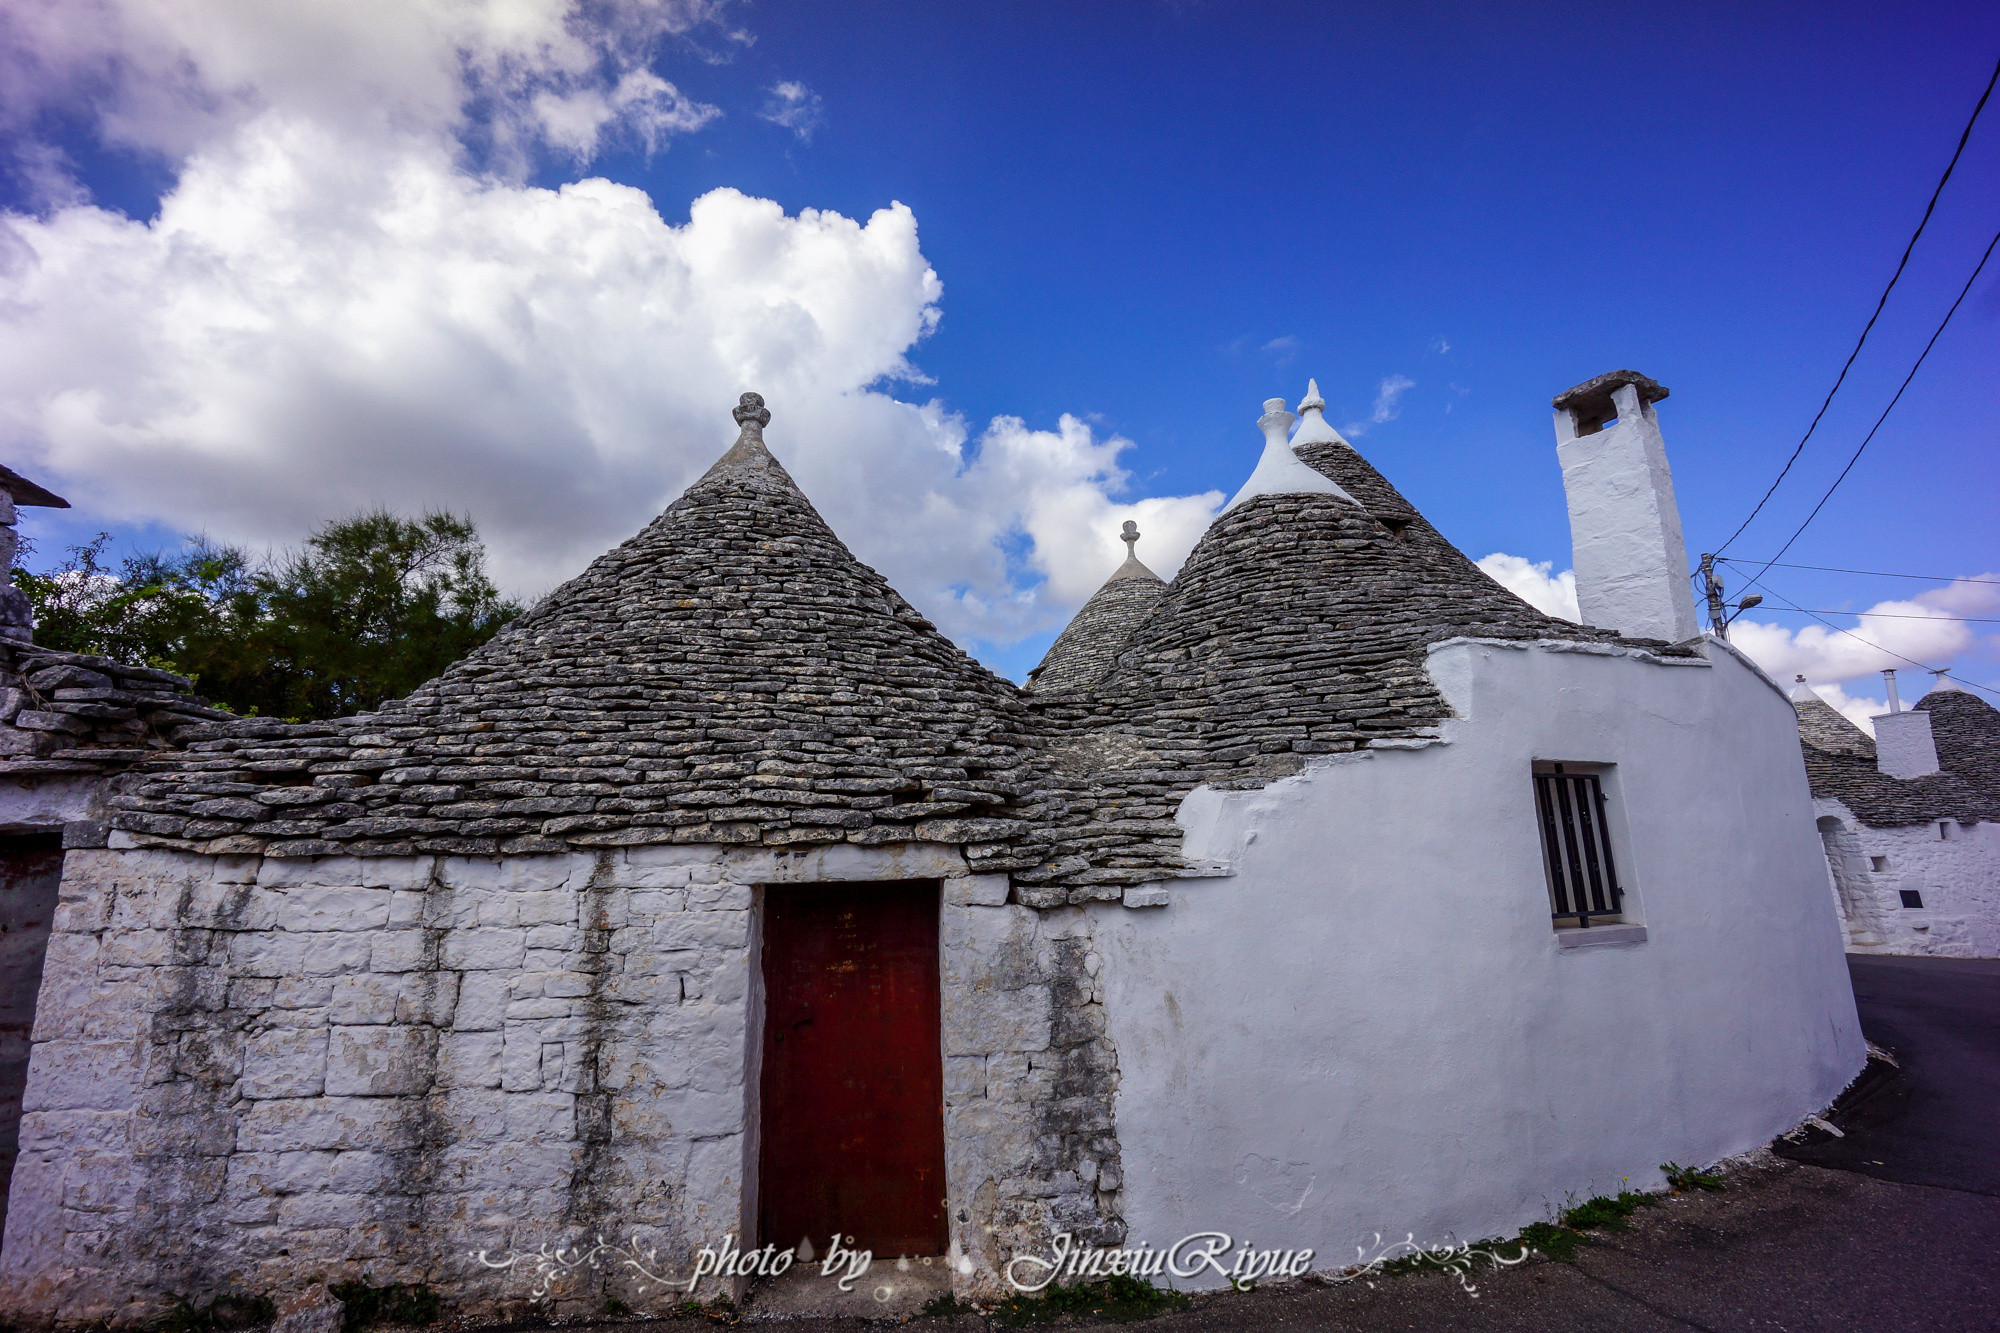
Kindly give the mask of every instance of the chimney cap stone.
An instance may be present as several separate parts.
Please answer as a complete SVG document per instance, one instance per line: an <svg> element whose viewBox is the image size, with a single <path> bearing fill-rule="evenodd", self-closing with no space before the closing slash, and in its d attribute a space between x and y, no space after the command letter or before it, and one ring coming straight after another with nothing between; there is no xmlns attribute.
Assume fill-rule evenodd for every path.
<svg viewBox="0 0 2000 1333"><path fill-rule="evenodd" d="M1628 369L1619 369L1592 378L1556 396L1551 403L1557 409L1573 409L1599 401L1608 403L1613 390L1628 385L1637 386L1642 402L1650 403L1662 400L1669 396L1669 390L1655 380Z"/></svg>

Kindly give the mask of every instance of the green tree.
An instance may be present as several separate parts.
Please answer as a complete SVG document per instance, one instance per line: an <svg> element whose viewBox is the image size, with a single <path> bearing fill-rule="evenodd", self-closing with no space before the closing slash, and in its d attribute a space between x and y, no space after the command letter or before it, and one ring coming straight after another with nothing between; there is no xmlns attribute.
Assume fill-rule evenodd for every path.
<svg viewBox="0 0 2000 1333"><path fill-rule="evenodd" d="M484 642L522 608L500 597L485 573L485 551L471 520L434 511L414 520L375 510L324 524L299 549L254 562L242 550L192 538L181 551L129 558L115 574L104 562L105 536L70 551L64 563L42 574L16 569L12 577L36 606L38 644L155 665L189 675L203 694L238 712L313 720L361 711L408 692Z"/></svg>

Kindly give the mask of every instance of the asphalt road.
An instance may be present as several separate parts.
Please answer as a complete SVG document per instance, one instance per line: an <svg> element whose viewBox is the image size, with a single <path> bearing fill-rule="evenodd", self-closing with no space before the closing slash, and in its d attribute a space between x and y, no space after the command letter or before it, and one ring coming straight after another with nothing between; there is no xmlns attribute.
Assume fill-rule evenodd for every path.
<svg viewBox="0 0 2000 1333"><path fill-rule="evenodd" d="M1848 956L1864 1033L1895 1056L1904 1077L1857 1104L1838 1120L1847 1137L1783 1151L1792 1160L1861 1173L1882 1179L2000 1196L2000 960Z"/></svg>
<svg viewBox="0 0 2000 1333"><path fill-rule="evenodd" d="M1732 1170L1725 1192L1682 1195L1636 1213L1627 1232L1595 1232L1570 1265L1538 1257L1517 1268L1474 1275L1475 1295L1441 1273L1327 1287L1296 1285L1198 1297L1193 1308L1145 1322L1146 1333L1207 1333L1218 1330L1516 1330L1549 1333L1686 1332L1899 1333L1903 1330L2000 1330L2000 1152L1991 1141L2000 1129L2000 961L1856 957L1851 960L1864 1032L1900 1060L1905 1078L1843 1111L1844 1138L1782 1158L1765 1152ZM789 1333L827 1333L871 1327L856 1320L808 1320L778 1324ZM978 1315L917 1321L911 1329L985 1330L993 1325ZM712 1320L613 1325L618 1333L716 1328Z"/></svg>

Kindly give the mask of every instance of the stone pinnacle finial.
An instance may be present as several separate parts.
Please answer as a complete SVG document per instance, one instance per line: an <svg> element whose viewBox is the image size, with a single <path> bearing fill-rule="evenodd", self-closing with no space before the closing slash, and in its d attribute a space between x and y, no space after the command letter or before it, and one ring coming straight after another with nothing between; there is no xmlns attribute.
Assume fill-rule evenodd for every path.
<svg viewBox="0 0 2000 1333"><path fill-rule="evenodd" d="M1140 536L1135 521L1127 520L1122 524L1121 540L1127 544L1128 550L1128 558L1135 555L1135 545Z"/></svg>
<svg viewBox="0 0 2000 1333"><path fill-rule="evenodd" d="M771 415L767 408L761 395L754 392L745 392L740 397L739 404L732 412L733 419L741 426L747 427L753 420L760 430L771 421Z"/></svg>
<svg viewBox="0 0 2000 1333"><path fill-rule="evenodd" d="M1311 409L1324 409L1326 404L1317 387L1316 379L1309 379L1308 394L1299 406L1299 411L1302 415Z"/></svg>

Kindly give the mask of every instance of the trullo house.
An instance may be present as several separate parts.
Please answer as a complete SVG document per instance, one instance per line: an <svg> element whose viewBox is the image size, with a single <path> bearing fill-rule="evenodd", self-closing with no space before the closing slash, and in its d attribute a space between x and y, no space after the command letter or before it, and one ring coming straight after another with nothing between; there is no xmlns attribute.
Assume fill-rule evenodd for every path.
<svg viewBox="0 0 2000 1333"><path fill-rule="evenodd" d="M736 443L661 516L435 681L374 713L314 725L209 717L174 679L7 642L15 727L43 736L0 765L15 882L56 899L31 960L9 954L7 1003L33 1023L0 1259L0 1318L136 1324L176 1291L293 1295L307 1281L425 1282L471 1319L520 1310L527 1285L471 1256L633 1235L675 1274L721 1237L782 1247L840 1232L877 1254L948 1255L960 1294L996 1293L1005 1264L1067 1232L1081 1243L1165 1245L1202 1230L1339 1259L1375 1231L1430 1240L1511 1232L1562 1200L1752 1148L1829 1102L1865 1058L1790 703L1782 689L1696 624L1652 381L1621 370L1555 400L1585 626L1548 618L1487 579L1325 422L1319 401L1266 404L1262 458L1170 583L1132 556L1082 612L1024 691L973 662L848 550L781 466L789 427L744 394ZM559 1311L637 1300L615 1264L563 1287Z"/></svg>

